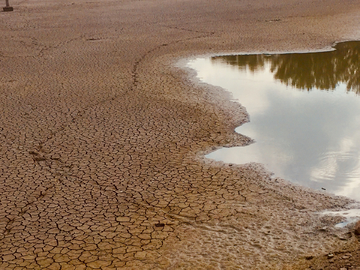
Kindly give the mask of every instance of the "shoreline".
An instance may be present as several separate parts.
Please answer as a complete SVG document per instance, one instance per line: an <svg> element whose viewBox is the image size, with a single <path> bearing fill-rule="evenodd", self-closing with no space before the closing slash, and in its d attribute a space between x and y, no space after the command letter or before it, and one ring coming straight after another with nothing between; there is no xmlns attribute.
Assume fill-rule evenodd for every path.
<svg viewBox="0 0 360 270"><path fill-rule="evenodd" d="M1 31L4 38L0 40L1 138L0 186L2 190L0 216L0 268L8 269L205 269L306 269L312 265L314 270L325 266L338 267L343 263L339 250L352 254L352 266L358 266L359 246L357 238L345 229L336 230L332 227L340 218L318 216L315 212L325 209L340 209L351 200L316 193L278 179L273 179L257 165L232 165L207 161L198 154L217 147L243 144L249 139L234 132L235 127L248 119L244 108L229 99L223 90L194 82L190 72L175 65L182 59L219 52L296 50L328 46L335 40L360 39L356 23L360 10L356 3L331 0L324 8L309 0L301 3L291 0L280 3L276 1L204 1L129 1L76 2L55 0L46 6L42 1L13 3L14 13L0 13ZM327 253L335 253L335 262L328 262Z"/></svg>
<svg viewBox="0 0 360 270"><path fill-rule="evenodd" d="M278 177L266 181L268 181L272 188L276 189L272 180L278 182L290 188L297 188L300 192L305 193L316 194L322 196L339 199L348 202L343 206L332 210L325 209L319 212L311 213L320 217L332 217L336 220L337 224L330 225L332 233L340 235L343 233L352 233L353 227L359 220L354 220L352 216L359 214L359 202L345 196L341 196L326 192L309 188ZM188 74L191 81L195 83L197 87L204 88L216 92L228 103L235 103L239 105L241 113L246 113L234 122L238 121L241 123L236 128L248 122L248 114L245 107L237 101L233 100L231 91L221 87L207 83L198 78L196 70L188 66L189 62L199 58L209 58L215 56L235 55L264 54L269 52L235 52L231 53L225 52L226 53L203 54L193 57L180 60L182 64L175 66L182 68ZM245 164L227 163L223 161L217 161L210 158L206 158L206 155L224 147L245 146L249 143L246 139L241 142L226 144L221 145L217 147L198 152L197 157L199 161L214 167L230 167L242 170L245 167L249 167L256 171L261 172L265 178L270 179L273 173L265 169L262 164L254 162ZM330 264L322 258L328 256L327 254L318 256L309 254L303 256L303 261L297 263L292 266L283 266L283 269L309 269L313 267L320 269L328 264L329 269L336 269L340 264L334 264L334 260L330 260ZM287 51L271 52L271 54L303 53L316 52L323 52L334 51L337 44L348 41L343 41L339 42L335 42L328 48L311 50L297 51ZM339 254L348 254L351 258L352 244L351 248L343 248ZM327 226L319 230L322 231L330 230ZM343 240L349 238L342 236L338 237ZM236 134L247 137L238 133L234 130ZM358 243L355 239L355 247ZM351 42L356 40L347 40ZM355 248L355 254L358 256Z"/></svg>
<svg viewBox="0 0 360 270"><path fill-rule="evenodd" d="M198 70L201 74L201 66L197 66L192 64L198 62L203 62L203 60L208 61L213 57L229 56L234 55L275 55L273 54L279 55L294 54L311 53L328 52L335 51L337 46L342 43L350 42L348 41L344 41L340 42L334 42L330 49L323 49L304 51L283 51L269 54L268 52L258 53L253 53L241 52L226 54L218 54L202 55L185 60L181 60L181 64L176 66L182 67L188 72L191 79L197 86L206 85L204 86L210 89L214 89L211 91L218 91L219 95L230 102L234 102L239 104L242 110L247 114L247 108L242 105L240 97L234 98L233 95L237 93L235 91L234 94L231 90L227 89L223 86L219 86L220 82L217 84L212 85L209 81L209 79L207 83L205 78L200 78L201 75L197 74ZM249 137L248 141L244 138L243 143L239 143L234 145L222 145L218 147L206 150L202 152L205 156L217 151L223 148L240 147L247 146L253 142L253 138ZM247 135L243 135L236 130L244 124L248 123L249 115L247 115L244 120L239 118L240 124L236 127L234 131L244 137ZM226 159L231 163L240 165L251 162L248 158L249 162L242 163ZM337 195L327 191L326 193L336 196ZM226 163L221 157L219 161ZM348 199L356 200L356 198L351 198L351 195ZM339 196L346 197L346 195L338 195ZM260 162L252 161L255 163L262 163ZM270 168L268 171L272 173ZM277 177L282 178L282 175ZM229 153L235 153L233 152L226 152ZM212 159L209 157L204 157L207 158ZM357 42L355 41L349 41L352 42ZM225 153L224 151L221 153Z"/></svg>

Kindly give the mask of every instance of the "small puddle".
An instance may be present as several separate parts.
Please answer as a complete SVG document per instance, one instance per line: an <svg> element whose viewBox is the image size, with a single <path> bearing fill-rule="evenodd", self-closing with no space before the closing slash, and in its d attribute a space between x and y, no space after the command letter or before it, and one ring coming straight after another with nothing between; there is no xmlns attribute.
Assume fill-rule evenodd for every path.
<svg viewBox="0 0 360 270"><path fill-rule="evenodd" d="M358 221L360 218L360 205L359 203L355 203L357 204L348 205L349 209L341 211L333 211L327 210L320 213L319 212L320 215L333 216L341 216L345 218L346 219L342 222L337 224L336 225L335 227L339 228L343 228Z"/></svg>
<svg viewBox="0 0 360 270"><path fill-rule="evenodd" d="M188 67L196 69L198 78L203 82L221 87L231 92L234 98L245 107L250 117L250 122L238 127L235 131L254 139L254 143L243 147L223 148L208 155L209 158L230 163L244 164L251 162L261 163L278 177L318 190L323 190L360 201L360 42L344 42L336 45L332 51L307 53L265 54L220 56L209 58L199 58L189 62Z"/></svg>

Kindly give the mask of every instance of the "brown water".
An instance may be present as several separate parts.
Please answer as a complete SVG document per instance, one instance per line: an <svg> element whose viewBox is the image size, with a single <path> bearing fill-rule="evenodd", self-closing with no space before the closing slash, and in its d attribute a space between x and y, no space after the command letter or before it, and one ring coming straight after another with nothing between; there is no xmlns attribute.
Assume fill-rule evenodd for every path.
<svg viewBox="0 0 360 270"><path fill-rule="evenodd" d="M242 164L252 162L261 163L276 176L316 189L325 189L329 192L360 200L360 56L360 42L344 42L336 45L333 51L310 53L301 53L242 55L221 56L209 58L199 58L190 62L189 66L197 71L198 77L204 82L221 87L231 92L234 98L245 107L250 117L250 122L238 127L236 131L254 139L255 143L244 147L223 148L208 155L209 158L226 162Z"/></svg>

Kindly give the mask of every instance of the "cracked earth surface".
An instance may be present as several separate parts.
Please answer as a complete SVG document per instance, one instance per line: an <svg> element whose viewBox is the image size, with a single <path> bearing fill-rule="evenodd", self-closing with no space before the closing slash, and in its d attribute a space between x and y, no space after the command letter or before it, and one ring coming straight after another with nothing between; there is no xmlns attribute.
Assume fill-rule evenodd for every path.
<svg viewBox="0 0 360 270"><path fill-rule="evenodd" d="M280 1L218 1L214 0L120 1L25 1L12 1L14 12L0 12L0 192L0 269L337 269L346 255L346 269L358 266L358 239L347 229L334 229L339 218L318 216L320 210L345 207L351 200L313 192L269 176L259 164L233 165L204 160L204 154L220 146L246 145L250 139L234 132L235 127L249 119L244 108L230 100L224 91L197 82L192 71L181 67L187 58L211 53L322 49L337 41L358 38L359 1ZM331 252L335 254L332 263L322 257Z"/></svg>

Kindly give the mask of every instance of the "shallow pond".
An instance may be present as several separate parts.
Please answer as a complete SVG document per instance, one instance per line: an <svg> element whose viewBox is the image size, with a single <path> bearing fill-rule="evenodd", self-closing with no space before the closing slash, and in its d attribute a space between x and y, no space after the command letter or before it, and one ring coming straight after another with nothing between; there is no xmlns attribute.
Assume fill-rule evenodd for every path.
<svg viewBox="0 0 360 270"><path fill-rule="evenodd" d="M207 157L225 162L242 164L252 162L262 163L266 168L277 176L314 189L325 189L329 192L360 200L360 42L347 42L337 44L333 51L309 53L264 54L223 56L208 58L199 58L189 62L188 66L196 70L201 81L224 88L232 93L234 98L245 107L250 117L250 122L238 127L236 131L253 139L254 143L243 147L223 148L208 155Z"/></svg>

